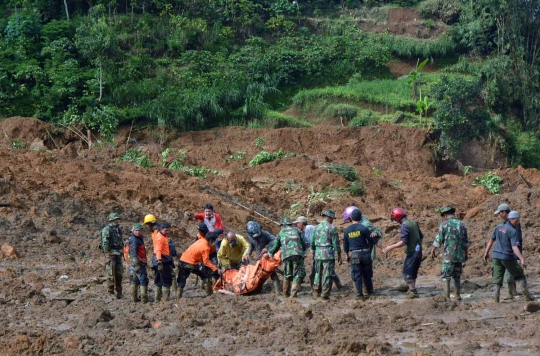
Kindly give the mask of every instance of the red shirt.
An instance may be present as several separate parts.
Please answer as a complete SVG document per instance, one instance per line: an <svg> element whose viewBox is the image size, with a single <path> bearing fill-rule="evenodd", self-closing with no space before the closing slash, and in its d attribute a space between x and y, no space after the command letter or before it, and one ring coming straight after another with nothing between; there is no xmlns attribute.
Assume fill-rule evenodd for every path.
<svg viewBox="0 0 540 356"><path fill-rule="evenodd" d="M207 219L206 218L204 213L197 213L199 214L195 214L195 219L200 220L202 220L207 226L209 230L210 231L214 231L214 229L219 228L225 231L225 227L223 225L222 220L219 214L215 213L213 214L213 218L209 220Z"/></svg>

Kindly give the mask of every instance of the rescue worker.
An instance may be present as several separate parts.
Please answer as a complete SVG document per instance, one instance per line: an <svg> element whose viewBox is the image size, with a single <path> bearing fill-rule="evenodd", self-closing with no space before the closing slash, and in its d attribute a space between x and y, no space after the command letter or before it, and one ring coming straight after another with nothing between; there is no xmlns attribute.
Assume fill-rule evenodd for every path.
<svg viewBox="0 0 540 356"><path fill-rule="evenodd" d="M517 296L516 284L514 279L506 269L504 276L504 282L506 282L508 289L508 295L502 299L507 300L512 299ZM508 219L508 215L511 210L510 206L507 204L500 204L494 214L496 217L497 215L503 220L505 224L510 224ZM523 241L522 236L521 224L518 224L515 228L518 235L518 239L522 245Z"/></svg>
<svg viewBox="0 0 540 356"><path fill-rule="evenodd" d="M143 225L147 226L150 233L151 233L152 242L154 245L154 240L158 232L157 227L158 225L155 216L152 214L147 214L144 218Z"/></svg>
<svg viewBox="0 0 540 356"><path fill-rule="evenodd" d="M443 293L445 298L450 299L450 279L454 279L454 291L456 300L461 300L461 286L460 281L463 265L468 259L468 251L470 244L465 224L455 217L455 209L450 206L446 206L440 209L440 213L443 221L440 225L432 247L429 253L434 259L438 248L443 247L442 264L442 269L441 274L443 282Z"/></svg>
<svg viewBox="0 0 540 356"><path fill-rule="evenodd" d="M178 287L178 298L181 298L186 284L187 279L191 273L195 274L201 278L203 282L207 296L213 295L213 286L211 276L218 277L221 273L217 266L210 261L210 252L212 247L215 247L215 243L218 236L215 232L209 232L204 239L199 239L190 246L187 249L181 256L177 281ZM203 269L199 269L199 264L203 263Z"/></svg>
<svg viewBox="0 0 540 356"><path fill-rule="evenodd" d="M115 213L111 213L108 218L108 224L101 232L101 248L104 253L108 254L108 258L105 263L107 281L108 293L114 295L115 289L117 299L122 299L122 288L123 266L122 260L123 258L123 248L122 231L119 224L120 216Z"/></svg>
<svg viewBox="0 0 540 356"><path fill-rule="evenodd" d="M197 213L189 212L188 215L191 218L198 220L202 220L207 226L209 231L213 231L217 228L219 228L223 231L227 231L223 225L222 220L220 215L214 212L214 208L212 204L204 204L204 213Z"/></svg>
<svg viewBox="0 0 540 356"><path fill-rule="evenodd" d="M362 219L360 223L369 229L371 238L376 238L380 243L383 235L381 230L374 226L370 221L365 214L362 213ZM343 217L343 222L345 223L351 220L351 213L356 209L361 210L354 206L349 206L344 210ZM371 257L373 262L376 258L376 247L378 247L381 245L374 244L372 247Z"/></svg>
<svg viewBox="0 0 540 356"><path fill-rule="evenodd" d="M422 245L423 235L417 223L412 220L408 219L405 210L401 208L394 208L391 213L390 217L390 221L399 223L401 227L401 240L394 244L384 248L383 252L386 254L395 248L404 247L406 257L404 262L402 275L409 288L407 294L410 299L419 297L416 287L416 281L418 273L422 260Z"/></svg>
<svg viewBox="0 0 540 356"><path fill-rule="evenodd" d="M148 303L148 297L147 293L149 280L147 274L147 257L146 250L143 238L143 225L136 223L138 224L133 225L131 235L128 241L129 247L130 265L133 269L133 273L131 281L131 296L133 302L139 302L138 291L140 285L140 293L142 303Z"/></svg>
<svg viewBox="0 0 540 356"><path fill-rule="evenodd" d="M523 270L527 265L522 253L522 248L516 228L519 223L520 216L517 211L511 211L508 215L509 224L505 223L499 224L495 229L490 240L488 241L485 252L483 257L485 262L487 262L491 248L496 241L492 259L493 269L494 301L499 304L500 293L500 289L502 285L505 271L508 271L515 281L520 281L523 295L528 302L534 300L529 293L527 286L527 279ZM521 264L518 264L518 258Z"/></svg>
<svg viewBox="0 0 540 356"><path fill-rule="evenodd" d="M267 253L269 249L274 243L276 237L267 231L262 229L258 223L254 221L249 221L246 226L247 231L250 245L248 252L248 256L251 256L254 250L257 252L257 258L260 259L263 255ZM274 292L277 296L281 294L281 288L278 275L275 270L270 277L273 283Z"/></svg>
<svg viewBox="0 0 540 356"><path fill-rule="evenodd" d="M322 213L323 221L314 229L311 244L311 248L314 254L315 266L315 272L313 284L313 294L314 298L321 296L321 298L327 300L331 292L333 279L332 277L335 273L335 255L337 254L338 265L342 265L341 252L339 244L339 236L337 228L332 224L336 214L331 210L327 210Z"/></svg>
<svg viewBox="0 0 540 356"><path fill-rule="evenodd" d="M218 254L218 258L221 266L226 269L240 269L242 263L246 263L249 262L249 256L248 254L250 246L247 240L242 236L229 231L226 238L222 242Z"/></svg>
<svg viewBox="0 0 540 356"><path fill-rule="evenodd" d="M292 227L292 223L289 218L283 217L280 222L282 228L276 237L273 245L266 254L262 255L265 257L269 256L272 257L281 248L281 259L284 266L283 296L288 297L296 298L305 274L304 256L307 246L306 246L299 230Z"/></svg>
<svg viewBox="0 0 540 356"><path fill-rule="evenodd" d="M163 296L163 301L169 301L172 283L172 273L174 266L174 264L170 249L169 240L169 235L171 231L171 224L167 222L163 222L158 227L158 232L155 238L154 244L153 267L155 274L155 284L156 288L155 293L155 302L160 302Z"/></svg>
<svg viewBox="0 0 540 356"><path fill-rule="evenodd" d="M354 209L350 214L351 224L345 229L344 234L343 246L347 261L351 264L351 277L354 282L357 292L357 299L364 300L363 284L365 284L368 296L373 293L373 284L372 279L373 275L372 256L371 252L373 247L378 241L377 235L374 236L366 226L361 223L362 219L362 212L358 209Z"/></svg>
<svg viewBox="0 0 540 356"><path fill-rule="evenodd" d="M316 226L308 224L308 219L303 216L299 216L293 223L301 232L306 246L310 246L311 244L313 232ZM338 275L335 273L332 277L333 282L336 286L339 291L343 286ZM313 290L313 283L315 272L315 260L313 260L313 264L310 275L309 274L310 285Z"/></svg>

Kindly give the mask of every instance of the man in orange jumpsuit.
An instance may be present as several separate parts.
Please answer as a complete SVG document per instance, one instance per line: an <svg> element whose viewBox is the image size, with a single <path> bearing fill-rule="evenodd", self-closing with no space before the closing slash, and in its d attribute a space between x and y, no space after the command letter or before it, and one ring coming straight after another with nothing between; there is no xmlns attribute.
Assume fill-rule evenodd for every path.
<svg viewBox="0 0 540 356"><path fill-rule="evenodd" d="M163 301L168 301L170 297L170 292L172 284L172 273L174 266L174 264L169 247L169 235L171 231L171 224L167 222L164 222L158 226L158 232L154 240L154 254L152 260L152 267L155 272L155 283L156 287L155 294L155 301L157 302L161 301L163 295Z"/></svg>
<svg viewBox="0 0 540 356"><path fill-rule="evenodd" d="M215 243L218 236L215 232L208 232L204 239L199 239L189 247L181 256L178 276L177 280L178 288L178 298L181 298L186 284L187 279L191 273L195 274L201 278L207 295L208 296L213 294L212 285L212 277L218 277L221 273L217 266L210 261L210 255L213 248L215 253ZM200 269L199 266L202 262L204 268Z"/></svg>

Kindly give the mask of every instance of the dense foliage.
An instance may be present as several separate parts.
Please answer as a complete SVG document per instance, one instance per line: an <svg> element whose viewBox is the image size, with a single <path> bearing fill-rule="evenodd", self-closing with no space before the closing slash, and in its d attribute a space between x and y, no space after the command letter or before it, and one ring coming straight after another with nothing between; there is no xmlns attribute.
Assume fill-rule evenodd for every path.
<svg viewBox="0 0 540 356"><path fill-rule="evenodd" d="M322 118L337 119L352 126L372 125L382 121L434 128L441 132L440 151L451 157L462 144L479 137L497 140L512 164L539 167L540 95L539 46L540 40L540 0L447 0L304 0L131 0L122 2L107 0L8 0L0 5L0 116L33 116L48 121L98 130L103 137L110 138L120 123L132 122L191 130L230 125L253 127L311 126L309 121L275 111L295 104L298 113L314 112ZM417 6L427 28L450 26L444 33L428 38L418 38L361 30L358 14L383 13L396 6ZM394 59L435 64L447 75L415 71L403 78L394 78L386 65Z"/></svg>

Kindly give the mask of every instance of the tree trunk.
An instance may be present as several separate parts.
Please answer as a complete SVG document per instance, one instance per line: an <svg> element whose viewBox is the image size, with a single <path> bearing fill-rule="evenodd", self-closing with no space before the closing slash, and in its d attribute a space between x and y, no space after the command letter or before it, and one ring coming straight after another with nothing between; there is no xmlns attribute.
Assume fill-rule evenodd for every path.
<svg viewBox="0 0 540 356"><path fill-rule="evenodd" d="M68 7L67 0L64 0L65 9L67 20L70 20L69 11Z"/></svg>
<svg viewBox="0 0 540 356"><path fill-rule="evenodd" d="M99 71L99 92L100 90L99 97L99 101L100 103L102 99L103 87L102 69L102 65L100 60Z"/></svg>

